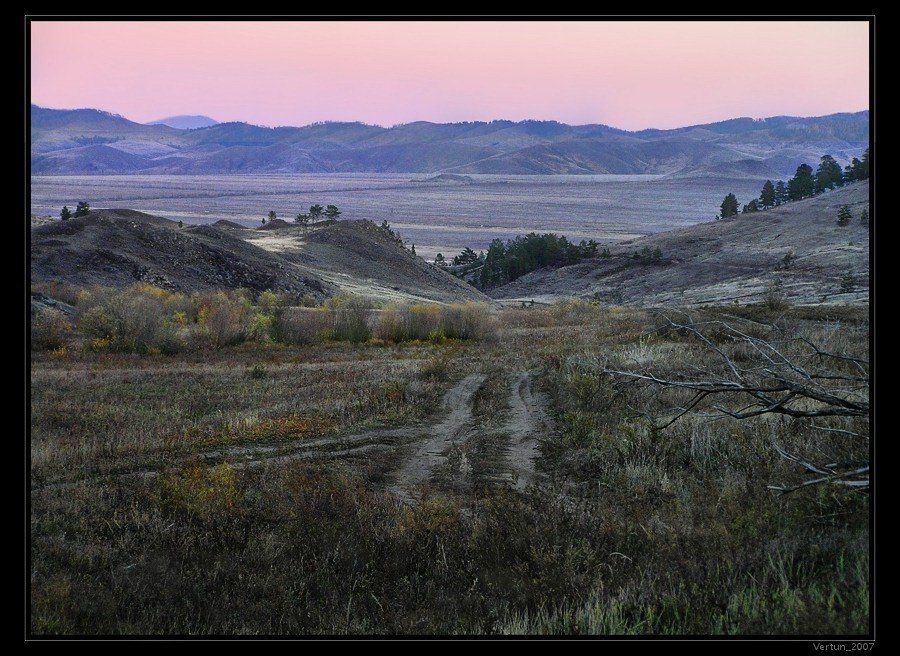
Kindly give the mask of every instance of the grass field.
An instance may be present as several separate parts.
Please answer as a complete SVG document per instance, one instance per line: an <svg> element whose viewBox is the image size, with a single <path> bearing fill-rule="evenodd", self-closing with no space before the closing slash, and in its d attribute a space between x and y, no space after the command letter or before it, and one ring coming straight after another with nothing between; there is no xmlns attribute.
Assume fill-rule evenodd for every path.
<svg viewBox="0 0 900 656"><path fill-rule="evenodd" d="M241 344L164 354L153 348L138 354L85 345L82 322L62 333L62 341L32 352L31 441L31 629L36 633L411 634L864 634L869 624L868 496L836 485L817 485L782 495L767 488L769 484L802 481L805 471L775 454L771 442L833 462L857 459L868 451L868 423L859 418L827 420L835 430L815 438L803 419L709 419L701 408L663 430L642 416L658 402L654 396L617 397L593 365L599 361L638 363L674 376L715 360L715 354L675 333L653 332L654 317L641 310L568 302L548 308L514 308L498 314L496 327L474 339L390 337L383 324L356 343L325 338L305 345L249 338ZM703 311L711 318L743 313L749 322L777 320L786 331L839 345L843 353L867 358L868 322L863 308L759 308ZM533 450L520 434L538 431ZM841 430L862 434L851 441Z"/></svg>
<svg viewBox="0 0 900 656"><path fill-rule="evenodd" d="M714 218L723 197L733 191L743 203L758 196L763 180L697 177L689 180L656 176L502 176L474 175L472 184L415 182L427 176L408 174L346 174L334 175L121 176L33 176L31 182L32 214L57 216L64 203L72 207L80 200L86 200L94 207L135 209L189 223L211 222L223 218L256 226L270 209L288 220L314 203L339 205L347 219L387 220L427 258L439 252L454 254L466 246L483 250L493 238L509 239L528 232L555 232L577 240L617 241Z"/></svg>

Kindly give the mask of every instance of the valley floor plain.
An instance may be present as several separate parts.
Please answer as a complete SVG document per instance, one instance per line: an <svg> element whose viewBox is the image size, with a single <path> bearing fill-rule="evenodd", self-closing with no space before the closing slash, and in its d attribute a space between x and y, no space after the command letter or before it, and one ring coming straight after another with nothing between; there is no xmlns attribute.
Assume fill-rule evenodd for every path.
<svg viewBox="0 0 900 656"><path fill-rule="evenodd" d="M654 176L650 175L557 175L511 176L479 175L463 176L464 181L419 174L288 174L280 175L202 175L32 176L31 181L32 214L57 216L63 204L73 208L78 201L88 201L92 207L135 209L190 224L226 219L256 226L271 210L288 221L313 204L335 204L342 210L344 219L367 219L379 223L386 220L424 257L431 259L436 253L455 254L465 247L484 250L493 239L507 240L529 232L554 232L575 240L592 239L602 242L620 241L713 219L725 194L734 192L742 203L757 197L764 180L752 178Z"/></svg>

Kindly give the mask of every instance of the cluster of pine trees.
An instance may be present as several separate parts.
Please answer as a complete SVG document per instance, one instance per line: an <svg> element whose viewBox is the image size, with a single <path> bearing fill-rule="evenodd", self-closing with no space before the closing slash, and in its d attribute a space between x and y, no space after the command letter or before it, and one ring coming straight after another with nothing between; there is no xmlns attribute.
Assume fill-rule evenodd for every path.
<svg viewBox="0 0 900 656"><path fill-rule="evenodd" d="M577 245L568 241L565 237L550 233L542 234L530 233L505 242L497 239L492 242L483 258L483 264L478 279L480 289L488 289L511 281L525 274L543 267L555 267L574 264L585 258L596 257L598 250L598 243L594 240L583 240ZM467 264L475 253L468 249L454 259L454 264Z"/></svg>
<svg viewBox="0 0 900 656"><path fill-rule="evenodd" d="M806 163L797 167L795 174L786 184L782 179L775 183L768 179L764 184L758 199L753 199L740 209L740 213L750 213L775 207L788 202L799 200L839 187L851 182L868 179L869 175L869 151L867 147L861 159L855 158L842 170L840 166L830 154L822 156L816 172ZM728 218L739 214L739 203L734 193L729 193L720 205L720 214L716 218Z"/></svg>
<svg viewBox="0 0 900 656"><path fill-rule="evenodd" d="M76 209L74 215L67 206L63 207L60 213L60 219L64 221L74 217L79 217L87 215L90 210L90 206L85 200L77 203Z"/></svg>
<svg viewBox="0 0 900 656"><path fill-rule="evenodd" d="M299 212L294 221L299 224L305 226L312 222L317 221L324 216L326 220L337 220L342 213L337 206L331 204L324 207L319 204L315 204L309 207L308 213ZM270 212L270 220L274 218L274 212Z"/></svg>

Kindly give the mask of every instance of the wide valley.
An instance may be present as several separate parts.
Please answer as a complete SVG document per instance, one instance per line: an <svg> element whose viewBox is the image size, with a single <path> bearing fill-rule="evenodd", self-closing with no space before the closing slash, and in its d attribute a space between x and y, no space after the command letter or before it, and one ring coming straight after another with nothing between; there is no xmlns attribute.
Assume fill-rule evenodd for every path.
<svg viewBox="0 0 900 656"><path fill-rule="evenodd" d="M495 238L506 240L529 232L554 232L575 240L592 239L602 242L616 242L713 219L724 196L732 191L742 204L757 196L764 180L753 178L638 175L502 175L439 176L414 174L364 174L177 175L122 175L32 176L31 181L32 215L57 215L64 204L72 208L82 199L97 208L131 208L190 224L208 223L224 219L257 226L270 210L289 220L313 204L336 204L346 219L387 220L423 257L432 258L436 253L455 254L465 246L482 250Z"/></svg>

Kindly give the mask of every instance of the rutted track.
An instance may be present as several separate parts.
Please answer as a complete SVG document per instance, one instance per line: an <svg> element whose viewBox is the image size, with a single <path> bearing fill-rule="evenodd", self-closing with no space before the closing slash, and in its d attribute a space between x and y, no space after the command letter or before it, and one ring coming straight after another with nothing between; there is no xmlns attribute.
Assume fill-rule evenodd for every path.
<svg viewBox="0 0 900 656"><path fill-rule="evenodd" d="M409 499L412 492L431 477L433 470L446 456L445 452L456 443L465 441L473 429L472 422L472 413L473 397L485 379L484 374L473 374L464 379L444 397L444 409L449 411L445 418L429 430L429 435L404 462L397 472L395 484L389 489L400 497Z"/></svg>
<svg viewBox="0 0 900 656"><path fill-rule="evenodd" d="M533 390L534 376L528 373L520 373L512 379L510 393L510 413L502 431L511 438L507 456L508 464L512 471L514 487L519 491L539 480L539 475L536 469L536 462L540 456L539 445L539 437L551 429L552 424L544 410L545 400Z"/></svg>
<svg viewBox="0 0 900 656"><path fill-rule="evenodd" d="M378 429L336 437L278 444L233 446L204 452L184 459L182 463L198 457L208 464L227 462L236 469L249 469L304 460L328 459L361 456L377 452L390 452L400 454L388 489L404 501L411 501L434 478L435 472L445 464L451 451L464 446L474 436L487 433L473 417L473 398L485 381L485 375L477 372L461 380L445 394L439 419L434 422L396 428ZM543 408L543 399L532 391L533 377L527 373L516 373L510 381L510 411L498 439L509 440L502 468L511 473L502 479L520 490L540 479L535 464L539 456L538 438L552 426ZM101 477L93 480L116 478L154 478L162 472L156 469L139 469ZM64 489L92 479L85 477L35 486L34 490ZM458 486L469 487L471 468L461 467L452 474Z"/></svg>

